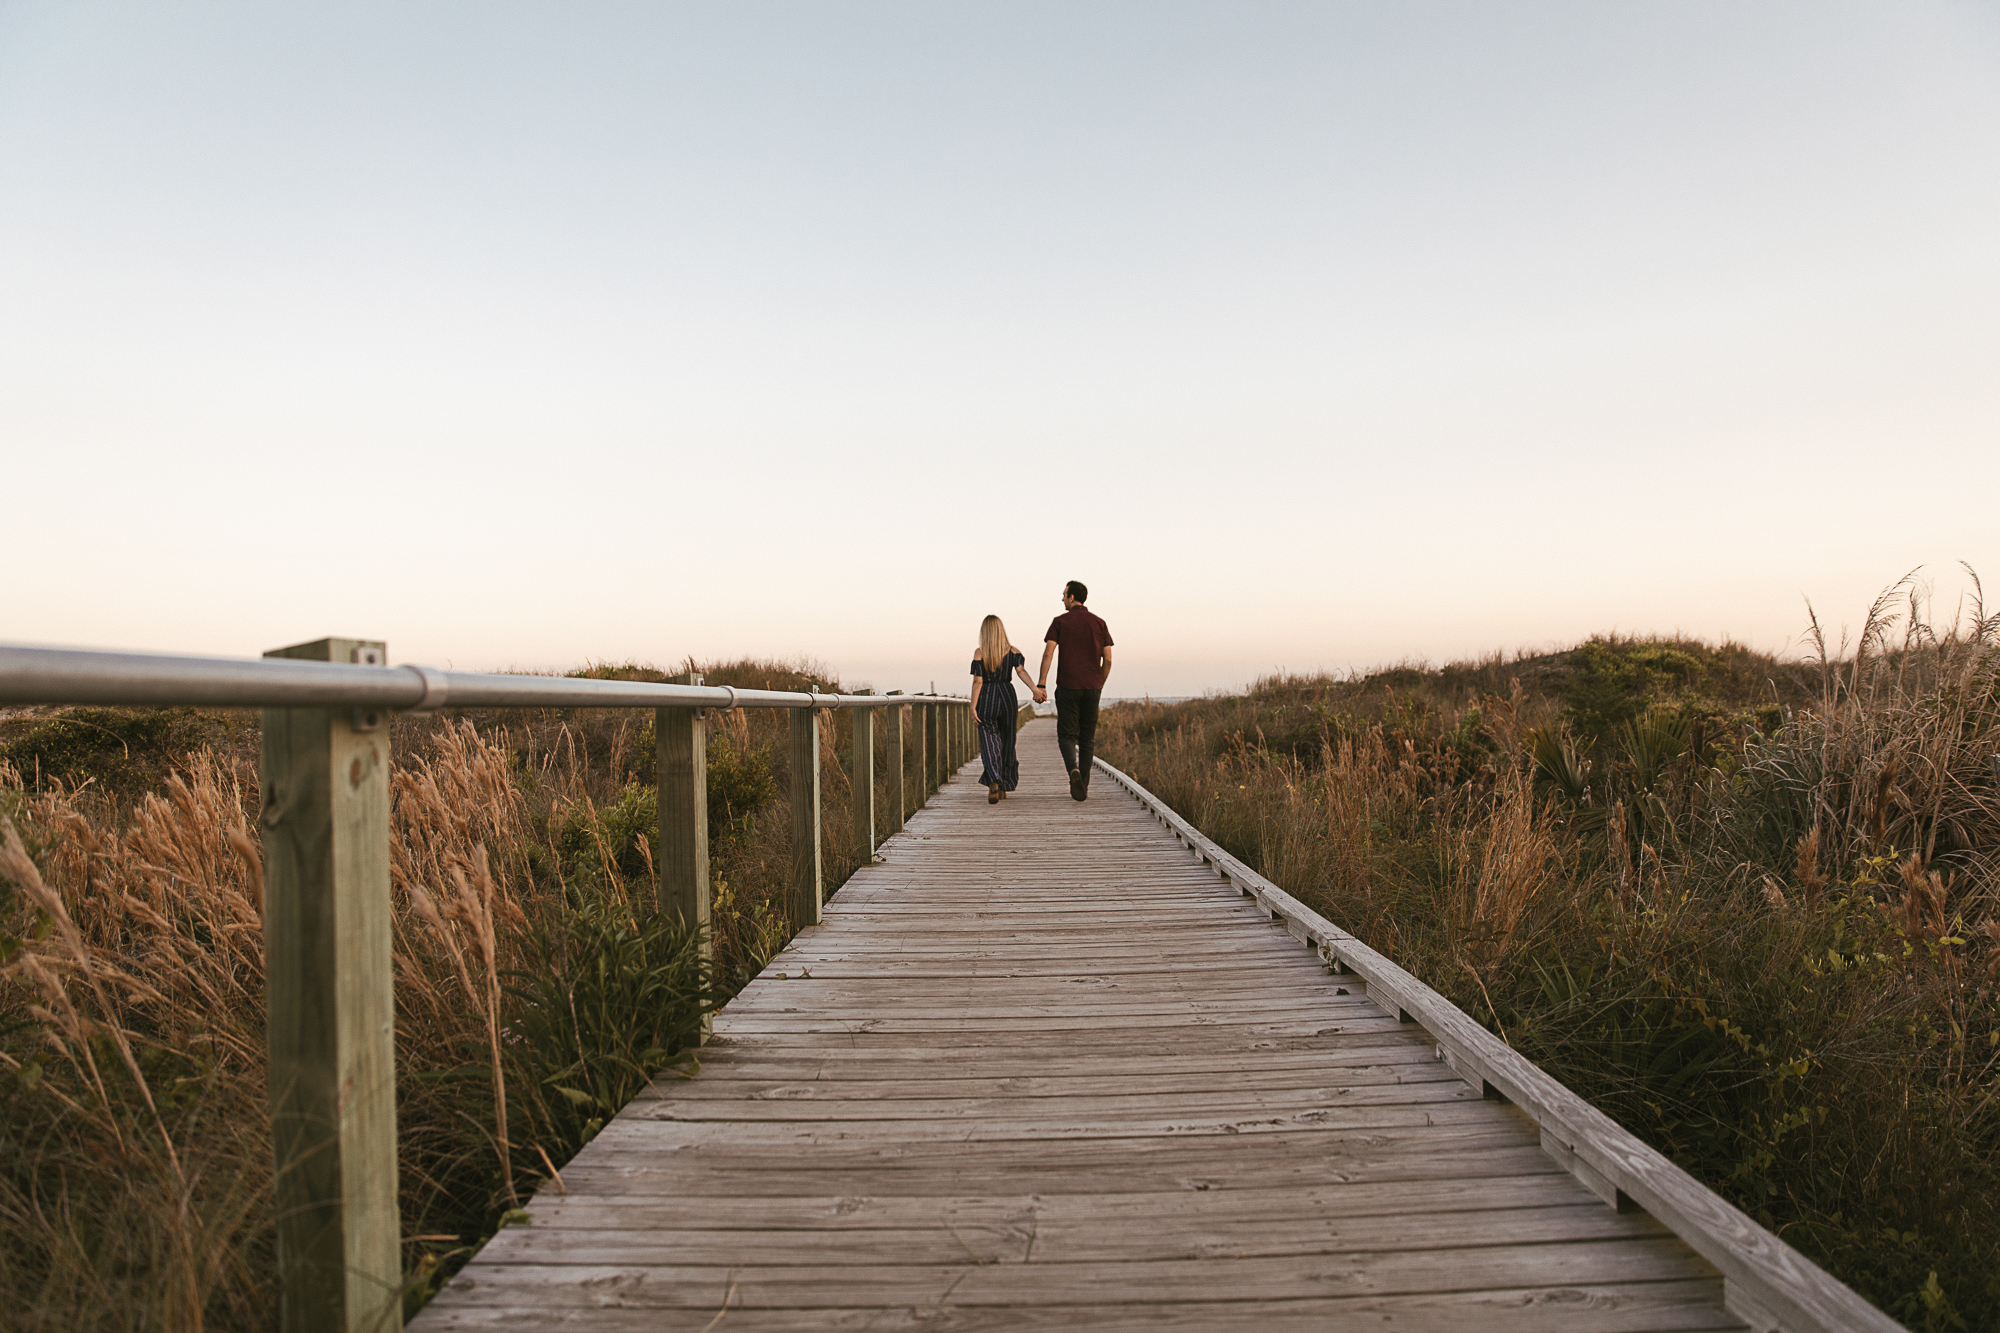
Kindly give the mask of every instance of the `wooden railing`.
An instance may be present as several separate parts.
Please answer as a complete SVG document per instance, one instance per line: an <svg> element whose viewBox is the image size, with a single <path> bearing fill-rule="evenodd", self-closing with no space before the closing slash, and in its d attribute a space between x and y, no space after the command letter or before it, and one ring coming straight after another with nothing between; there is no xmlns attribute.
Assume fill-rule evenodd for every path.
<svg viewBox="0 0 2000 1333"><path fill-rule="evenodd" d="M1354 978L1354 988L1398 1021L1414 1021L1436 1041L1439 1056L1480 1092L1511 1102L1539 1127L1543 1149L1609 1206L1622 1211L1636 1205L1666 1226L1723 1273L1725 1306L1758 1333L1899 1333L1900 1325L1503 1042L1440 994L1225 851L1132 778L1098 758L1095 765L1132 794L1184 844L1303 943L1315 948L1334 973Z"/></svg>
<svg viewBox="0 0 2000 1333"><path fill-rule="evenodd" d="M443 707L627 707L655 709L659 831L655 858L659 911L707 927L710 918L705 711L753 706L790 709L791 859L787 906L794 931L820 922L823 899L819 713L854 709L851 773L855 841L866 857L977 750L968 699L929 695L846 695L711 687L692 674L669 684L447 672L420 666L389 667L380 641L330 638L272 651L262 661L0 647L0 704L64 704L260 706L269 1090L275 1169L282 1328L287 1333L394 1333L401 1325L402 1272L395 1120L394 1003L391 939L389 713ZM875 716L885 716L888 807L879 821L874 798ZM912 775L904 765L906 711L919 764Z"/></svg>

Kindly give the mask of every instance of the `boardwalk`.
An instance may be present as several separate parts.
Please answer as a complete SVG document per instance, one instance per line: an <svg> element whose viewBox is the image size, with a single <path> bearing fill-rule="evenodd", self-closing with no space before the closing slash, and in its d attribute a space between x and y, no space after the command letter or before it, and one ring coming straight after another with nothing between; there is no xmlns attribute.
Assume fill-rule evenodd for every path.
<svg viewBox="0 0 2000 1333"><path fill-rule="evenodd" d="M1733 1328L1715 1271L1643 1213L1614 1214L1540 1149L1532 1123L1458 1081L1414 1025L1394 1023L1188 854L1116 786L1100 778L1085 805L1071 802L1046 721L1022 734L1023 790L990 809L971 769L939 793L828 906L826 925L807 932L720 1015L699 1075L665 1080L614 1120L531 1206L533 1224L503 1231L413 1325L421 1333L472 1327L716 1330L1205 1329L1703 1330Z"/></svg>

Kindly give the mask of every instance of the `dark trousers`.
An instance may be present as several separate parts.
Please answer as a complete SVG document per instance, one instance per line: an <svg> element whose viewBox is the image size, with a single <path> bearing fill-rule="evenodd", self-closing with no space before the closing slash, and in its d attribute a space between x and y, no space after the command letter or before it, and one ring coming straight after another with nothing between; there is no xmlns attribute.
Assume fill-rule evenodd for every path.
<svg viewBox="0 0 2000 1333"><path fill-rule="evenodd" d="M1018 725L1018 712L1010 708L1005 717L979 718L979 739L982 762L981 784L990 786L997 783L1003 791L1017 790L1019 781L1019 767L1016 749L1016 733Z"/></svg>
<svg viewBox="0 0 2000 1333"><path fill-rule="evenodd" d="M1101 692L1097 689L1068 689L1058 686L1055 692L1057 707L1057 741L1066 765L1070 770L1081 770L1087 781L1091 771Z"/></svg>

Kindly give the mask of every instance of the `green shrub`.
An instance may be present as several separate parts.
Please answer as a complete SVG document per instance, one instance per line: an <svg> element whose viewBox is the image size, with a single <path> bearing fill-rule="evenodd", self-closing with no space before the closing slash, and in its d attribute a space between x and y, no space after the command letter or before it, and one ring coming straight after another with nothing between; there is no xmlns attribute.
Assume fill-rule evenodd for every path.
<svg viewBox="0 0 2000 1333"><path fill-rule="evenodd" d="M778 796L778 784L771 767L768 747L755 747L740 755L733 744L725 741L710 744L707 753L707 792L709 833L712 844L732 836L746 836L756 816Z"/></svg>
<svg viewBox="0 0 2000 1333"><path fill-rule="evenodd" d="M230 715L191 707L139 708L76 707L28 725L0 747L0 760L14 766L30 786L44 787L56 782L72 787L90 783L112 794L127 795L153 788L190 753L205 746L219 748L244 724Z"/></svg>
<svg viewBox="0 0 2000 1333"><path fill-rule="evenodd" d="M634 784L626 786L615 805L593 808L583 804L574 807L556 835L555 842L567 874L592 885L602 881L608 863L623 881L641 880L652 875L651 849L657 844L658 809L656 788Z"/></svg>
<svg viewBox="0 0 2000 1333"><path fill-rule="evenodd" d="M703 1016L715 1003L707 963L701 955L701 932L674 916L646 915L636 920L621 904L593 900L569 916L540 925L528 938L532 966L513 974L506 988L522 1005L509 1029L521 1042L509 1053L522 1075L530 1113L528 1129L556 1162L565 1160L593 1137L608 1119L683 1051L699 1044ZM534 1172L540 1164L529 1159L523 1166Z"/></svg>

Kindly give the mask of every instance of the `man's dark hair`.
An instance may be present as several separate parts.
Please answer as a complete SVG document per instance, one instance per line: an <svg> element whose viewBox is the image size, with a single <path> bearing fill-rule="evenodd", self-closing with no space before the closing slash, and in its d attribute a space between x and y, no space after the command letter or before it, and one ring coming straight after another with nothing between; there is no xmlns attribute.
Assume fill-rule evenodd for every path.
<svg viewBox="0 0 2000 1333"><path fill-rule="evenodd" d="M1083 603L1087 601L1087 586L1079 581L1071 580L1066 583L1065 591L1078 603Z"/></svg>

